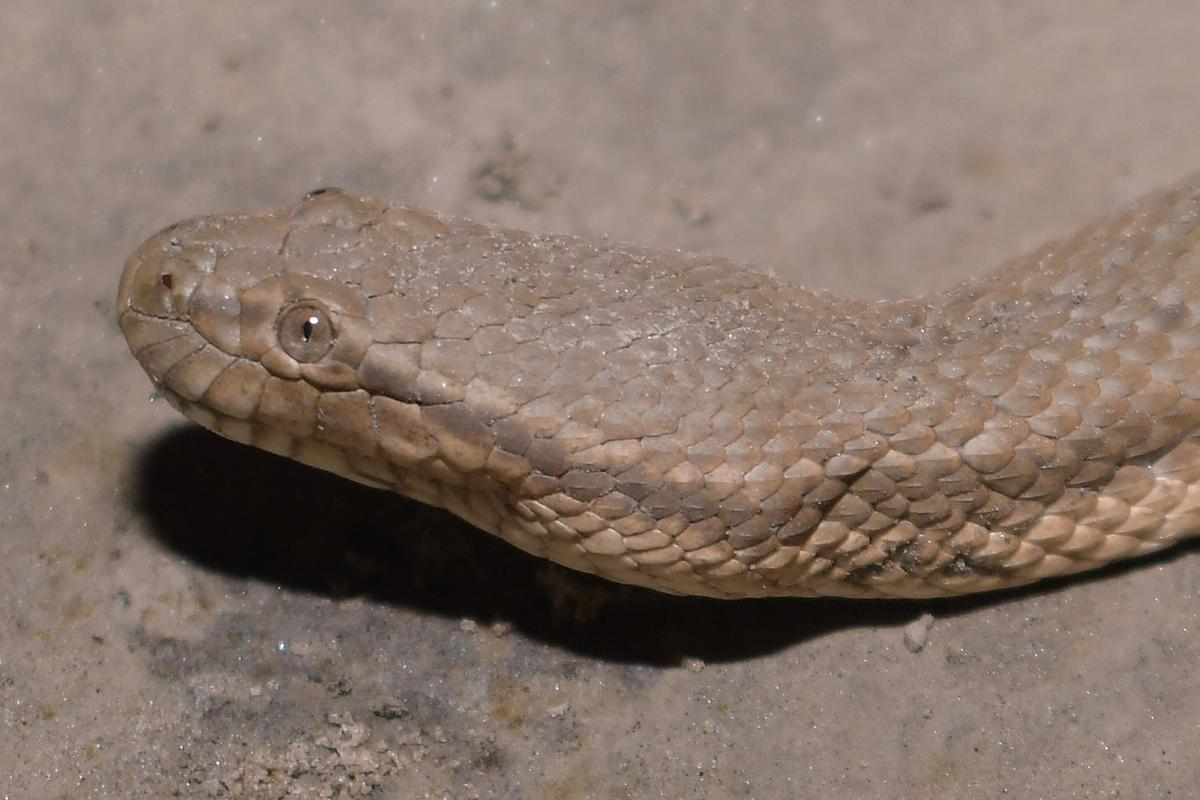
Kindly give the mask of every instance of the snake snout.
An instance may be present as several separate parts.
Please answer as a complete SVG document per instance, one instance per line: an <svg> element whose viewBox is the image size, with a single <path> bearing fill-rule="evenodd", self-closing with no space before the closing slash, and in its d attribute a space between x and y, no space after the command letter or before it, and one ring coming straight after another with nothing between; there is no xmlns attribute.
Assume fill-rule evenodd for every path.
<svg viewBox="0 0 1200 800"><path fill-rule="evenodd" d="M214 257L208 249L183 247L173 235L174 228L168 228L146 241L126 262L119 287L117 309L119 315L132 311L152 317L182 320L187 318L188 306L192 293L206 273L211 271Z"/></svg>
<svg viewBox="0 0 1200 800"><path fill-rule="evenodd" d="M118 320L130 349L158 387L186 396L195 394L198 370L195 366L183 367L184 362L197 361L194 357L206 344L204 333L196 326L192 306L206 293L200 289L210 275L214 258L208 249L186 246L178 234L178 226L172 226L151 237L126 261L118 289L117 304ZM203 307L221 310L218 302L207 302Z"/></svg>
<svg viewBox="0 0 1200 800"><path fill-rule="evenodd" d="M129 256L124 265L118 289L116 311L119 318L131 309L138 310L135 299L139 302L146 299L148 275L154 271L153 263L177 241L175 232L181 223L176 223L159 231L148 239ZM162 288L168 288L163 284L173 284L174 280L173 276L165 278L161 272L155 277Z"/></svg>

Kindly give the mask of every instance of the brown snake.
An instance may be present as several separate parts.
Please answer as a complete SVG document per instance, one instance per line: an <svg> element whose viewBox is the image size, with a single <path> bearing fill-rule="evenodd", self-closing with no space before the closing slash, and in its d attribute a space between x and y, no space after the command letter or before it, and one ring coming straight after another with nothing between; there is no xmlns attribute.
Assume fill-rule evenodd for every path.
<svg viewBox="0 0 1200 800"><path fill-rule="evenodd" d="M194 217L155 234L127 260L119 291L119 321L130 347L163 395L187 417L224 436L441 507L527 551L588 573L673 593L718 596L942 596L1014 586L1158 550L1200 530L1200 174L982 277L914 301L853 302L786 286L765 271L715 258L489 227L334 189L314 191L296 205L260 213Z"/></svg>

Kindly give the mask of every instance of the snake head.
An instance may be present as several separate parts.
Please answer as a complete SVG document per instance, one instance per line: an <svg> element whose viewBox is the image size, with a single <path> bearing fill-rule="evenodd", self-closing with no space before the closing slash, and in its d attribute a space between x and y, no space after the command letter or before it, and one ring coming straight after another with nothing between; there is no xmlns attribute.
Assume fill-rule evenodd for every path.
<svg viewBox="0 0 1200 800"><path fill-rule="evenodd" d="M179 222L150 237L126 262L118 293L118 321L131 349L164 398L190 418L229 438L256 445L370 483L393 484L392 459L381 453L377 405L436 393L439 381L428 373L422 380L412 353L434 329L421 319L422 308L396 295L396 276L423 242L435 241L446 225L428 212L388 207L371 197L325 188L308 194L296 205L256 214L208 215ZM400 443L394 433L392 450L412 451L410 434ZM371 316L391 320L373 326ZM374 393L388 396L376 404Z"/></svg>

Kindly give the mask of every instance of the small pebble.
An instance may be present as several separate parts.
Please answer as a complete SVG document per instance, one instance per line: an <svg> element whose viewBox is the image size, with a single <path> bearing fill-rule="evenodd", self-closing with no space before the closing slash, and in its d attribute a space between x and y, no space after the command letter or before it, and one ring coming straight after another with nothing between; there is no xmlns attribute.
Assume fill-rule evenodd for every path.
<svg viewBox="0 0 1200 800"><path fill-rule="evenodd" d="M705 663L702 659L693 657L685 657L682 662L684 667L689 671L697 674L705 668Z"/></svg>
<svg viewBox="0 0 1200 800"><path fill-rule="evenodd" d="M926 613L904 627L903 632L903 639L905 647L912 653L920 652L927 643L929 630L934 619L932 614Z"/></svg>

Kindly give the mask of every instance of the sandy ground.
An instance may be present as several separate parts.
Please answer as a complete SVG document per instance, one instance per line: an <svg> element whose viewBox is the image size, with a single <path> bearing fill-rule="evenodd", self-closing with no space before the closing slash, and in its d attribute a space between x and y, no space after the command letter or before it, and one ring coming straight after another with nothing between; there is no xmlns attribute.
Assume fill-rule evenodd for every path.
<svg viewBox="0 0 1200 800"><path fill-rule="evenodd" d="M116 329L111 308L123 257L155 228L192 213L283 203L318 185L339 184L491 221L709 251L765 263L802 282L868 297L934 288L983 269L1200 165L1200 3L1105 0L970 2L455 0L428 2L165 3L4 1L0 9L0 798L329 797L418 798L1076 798L1193 797L1197 783L1200 560L1194 547L1085 580L963 602L884 604L833 602L696 602L607 586L531 560L444 515L223 442L184 424L152 394ZM928 612L935 617L923 636L903 628Z"/></svg>

